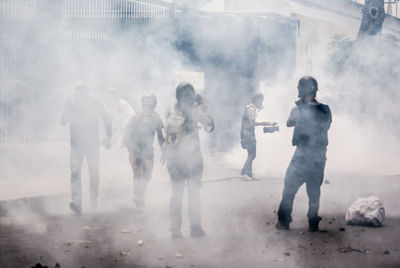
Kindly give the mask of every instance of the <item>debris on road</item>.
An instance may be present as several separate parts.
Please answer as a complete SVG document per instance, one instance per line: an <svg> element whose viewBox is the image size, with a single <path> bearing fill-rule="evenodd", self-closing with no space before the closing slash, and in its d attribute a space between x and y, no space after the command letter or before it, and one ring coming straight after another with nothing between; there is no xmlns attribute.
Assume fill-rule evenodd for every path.
<svg viewBox="0 0 400 268"><path fill-rule="evenodd" d="M128 252L124 251L120 251L120 255L123 256L128 256L131 254Z"/></svg>
<svg viewBox="0 0 400 268"><path fill-rule="evenodd" d="M144 242L143 240L138 240L137 244L138 242L138 246L141 246L139 247L143 246Z"/></svg>
<svg viewBox="0 0 400 268"><path fill-rule="evenodd" d="M347 229L344 227L339 227L339 231L343 232L344 231Z"/></svg>
<svg viewBox="0 0 400 268"><path fill-rule="evenodd" d="M382 226L383 221L385 216L385 210L382 203L377 196L370 196L369 197L365 197L357 199L349 208L347 211L345 219L347 224L352 225L357 225L377 227Z"/></svg>
<svg viewBox="0 0 400 268"><path fill-rule="evenodd" d="M343 247L338 249L339 252L342 253L350 253L352 252L365 253L365 251L359 249L353 248L349 246L347 247Z"/></svg>
<svg viewBox="0 0 400 268"><path fill-rule="evenodd" d="M183 255L180 253L176 253L176 258L181 259L183 258Z"/></svg>
<svg viewBox="0 0 400 268"><path fill-rule="evenodd" d="M288 252L284 252L283 255L288 256L292 255Z"/></svg>
<svg viewBox="0 0 400 268"><path fill-rule="evenodd" d="M384 250L383 254L386 255L390 255L390 251L388 250Z"/></svg>

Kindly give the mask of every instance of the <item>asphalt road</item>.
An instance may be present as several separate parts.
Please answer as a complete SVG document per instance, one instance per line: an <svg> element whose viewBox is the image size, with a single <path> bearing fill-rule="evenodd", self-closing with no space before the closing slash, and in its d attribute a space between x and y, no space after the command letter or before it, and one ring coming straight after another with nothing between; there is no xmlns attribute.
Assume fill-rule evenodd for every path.
<svg viewBox="0 0 400 268"><path fill-rule="evenodd" d="M283 185L283 178L262 178L258 181L247 182L237 177L237 170L215 164L207 169L205 173L216 175L204 181L202 189L202 220L207 236L200 238L191 238L185 212L183 226L183 239L170 239L168 202L170 189L168 181L153 179L147 193L147 209L143 214L136 211L131 200L131 184L102 188L99 211L93 213L85 210L83 216L75 216L68 210L68 195L58 195L2 202L3 215L0 219L0 267L30 267L39 263L53 268L57 262L62 267L247 267L400 267L400 208L398 200L400 189L400 176L369 177L343 174L327 178L328 183L323 183L320 214L323 218L320 233L308 233L306 216L307 200L303 186L296 197L291 229L287 231L275 230L276 212ZM387 213L383 228L372 228L346 225L344 219L346 208L359 196L376 195L383 200Z"/></svg>

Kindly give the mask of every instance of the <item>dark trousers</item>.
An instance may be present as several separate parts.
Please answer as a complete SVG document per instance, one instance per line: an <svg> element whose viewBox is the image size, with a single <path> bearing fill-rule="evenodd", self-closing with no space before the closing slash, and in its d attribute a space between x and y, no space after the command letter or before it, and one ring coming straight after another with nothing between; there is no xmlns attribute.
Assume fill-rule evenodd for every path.
<svg viewBox="0 0 400 268"><path fill-rule="evenodd" d="M306 184L306 189L309 200L309 208L307 216L309 220L318 218L318 213L320 201L320 187L324 177L325 159L325 155L318 156L317 158L315 154L310 154L298 155L295 153L286 172L282 197L278 212L278 219L282 222L291 222L291 215L293 208L293 202L296 194L301 185L304 183Z"/></svg>
<svg viewBox="0 0 400 268"><path fill-rule="evenodd" d="M201 179L203 167L203 161L197 161L197 163L191 163L188 165L172 163L168 162L168 171L171 178L171 184L172 192L170 202L170 208L171 230L173 232L180 232L182 220L182 201L184 192L185 184L187 185L188 201L188 212L190 227L192 229L201 229L201 204L200 197Z"/></svg>
<svg viewBox="0 0 400 268"><path fill-rule="evenodd" d="M78 206L82 207L82 198L81 175L81 170L83 159L86 158L88 166L90 182L90 198L92 207L96 207L97 205L99 182L99 149L98 145L94 145L90 146L86 145L85 146L71 145L71 152L70 156L71 168L71 198Z"/></svg>
<svg viewBox="0 0 400 268"><path fill-rule="evenodd" d="M247 150L248 154L247 158L242 169L241 174L242 175L247 175L251 177L252 177L252 166L253 162L256 157L256 143L254 139L254 142L250 142L244 143L242 141L242 147Z"/></svg>
<svg viewBox="0 0 400 268"><path fill-rule="evenodd" d="M134 200L137 205L142 206L144 205L144 197L147 186L151 178L152 170L153 170L154 156L153 151L145 153L139 154L135 154L132 152L129 153L129 158L132 168L134 176Z"/></svg>

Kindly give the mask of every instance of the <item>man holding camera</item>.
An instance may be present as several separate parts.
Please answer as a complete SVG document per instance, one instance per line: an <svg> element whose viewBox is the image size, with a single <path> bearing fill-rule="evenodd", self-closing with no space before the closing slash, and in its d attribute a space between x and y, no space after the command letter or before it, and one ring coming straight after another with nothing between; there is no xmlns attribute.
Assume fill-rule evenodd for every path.
<svg viewBox="0 0 400 268"><path fill-rule="evenodd" d="M320 103L316 101L316 93L318 89L318 85L316 79L310 76L305 76L300 79L298 85L298 95L299 99L290 114L287 124L288 127L295 127L294 130L292 142L296 149L286 173L282 198L278 212L278 222L275 228L282 229L289 229L289 225L292 220L291 216L294 198L300 186L304 183L306 184L306 189L309 199L309 208L307 216L309 223L309 230L314 232L319 230L319 221L322 219L318 215L320 196L320 187L323 180L326 157L326 150L328 143L328 138L327 133L330 127L332 119L331 112L329 106Z"/></svg>
<svg viewBox="0 0 400 268"><path fill-rule="evenodd" d="M252 173L252 164L256 156L256 148L255 127L258 126L271 127L263 130L266 132L272 132L280 130L279 129L276 122L256 122L256 117L258 112L263 108L262 106L264 98L263 94L260 92L256 92L252 94L251 104L247 105L242 115L241 124L241 144L242 148L247 150L248 156L244 165L241 171L241 174L245 180L256 180Z"/></svg>

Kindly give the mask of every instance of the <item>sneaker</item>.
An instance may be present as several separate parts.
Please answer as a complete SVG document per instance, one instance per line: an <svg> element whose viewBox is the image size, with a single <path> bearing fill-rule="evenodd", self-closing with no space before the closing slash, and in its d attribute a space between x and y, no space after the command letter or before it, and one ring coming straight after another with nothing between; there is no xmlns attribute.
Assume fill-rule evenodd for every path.
<svg viewBox="0 0 400 268"><path fill-rule="evenodd" d="M70 209L77 215L81 215L82 211L81 213L81 207L75 202L71 202L69 205Z"/></svg>
<svg viewBox="0 0 400 268"><path fill-rule="evenodd" d="M133 200L136 206L136 208L138 208L140 210L144 210L146 206L144 200L142 200L134 198Z"/></svg>
<svg viewBox="0 0 400 268"><path fill-rule="evenodd" d="M250 176L246 174L241 177L246 181L252 181L253 180L251 176L250 178Z"/></svg>
<svg viewBox="0 0 400 268"><path fill-rule="evenodd" d="M191 236L194 237L200 237L205 236L205 231L201 228L191 228Z"/></svg>
<svg viewBox="0 0 400 268"><path fill-rule="evenodd" d="M171 238L173 239L177 239L182 238L182 235L180 230L174 230L170 229L171 233Z"/></svg>
<svg viewBox="0 0 400 268"><path fill-rule="evenodd" d="M319 222L320 222L322 218L320 217L317 217L309 219L309 231L312 232L318 232L319 230Z"/></svg>
<svg viewBox="0 0 400 268"><path fill-rule="evenodd" d="M275 224L276 229L283 230L288 230L289 228L290 223L288 222L284 222L278 221L276 225Z"/></svg>

